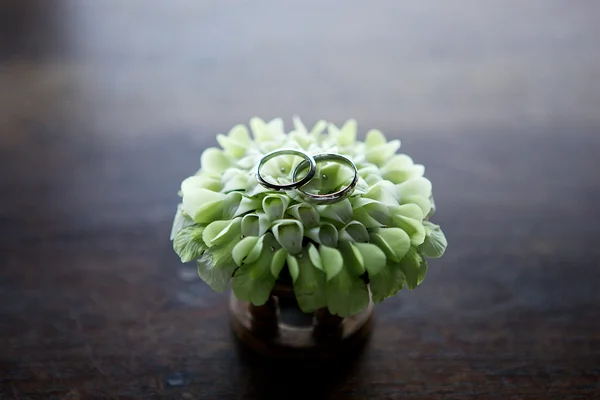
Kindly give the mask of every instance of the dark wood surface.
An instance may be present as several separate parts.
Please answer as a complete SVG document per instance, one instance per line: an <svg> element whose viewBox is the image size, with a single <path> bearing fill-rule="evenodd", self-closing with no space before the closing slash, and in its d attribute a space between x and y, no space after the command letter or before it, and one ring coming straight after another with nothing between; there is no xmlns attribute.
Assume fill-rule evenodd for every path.
<svg viewBox="0 0 600 400"><path fill-rule="evenodd" d="M338 399L600 399L600 68L598 3L568 0L319 2L247 1L49 1L3 0L0 6L0 399L156 398L195 399L327 398ZM439 211L434 220L443 226L450 244L446 256L432 262L424 285L379 305L373 337L358 356L335 363L285 365L261 360L236 345L228 327L227 294L215 294L195 277L194 268L181 267L168 239L179 182L197 169L202 148L215 144L214 135L254 115L290 117L297 113L310 123L322 117L338 122L354 116L363 130L374 126L403 141L403 150L427 166Z"/></svg>

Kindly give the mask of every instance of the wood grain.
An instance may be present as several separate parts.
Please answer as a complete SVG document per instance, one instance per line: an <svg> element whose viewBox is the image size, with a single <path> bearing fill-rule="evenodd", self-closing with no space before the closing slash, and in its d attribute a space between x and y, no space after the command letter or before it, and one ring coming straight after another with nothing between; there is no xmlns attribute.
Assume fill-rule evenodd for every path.
<svg viewBox="0 0 600 400"><path fill-rule="evenodd" d="M258 2L52 1L7 0L0 3L0 340L0 399L224 399L303 398L360 399L592 399L600 397L600 160L600 54L597 50L597 3L559 0L352 2ZM438 212L433 220L443 226L451 244L445 257L432 262L424 285L377 306L373 337L358 356L333 363L287 364L265 361L238 347L228 328L227 295L214 293L195 277L194 268L182 267L167 241L180 181L198 168L200 151L217 143L213 136L254 115L283 116L288 124L295 113L307 120L357 118L362 132L374 126L403 141L403 150L428 167L426 175L432 180Z"/></svg>

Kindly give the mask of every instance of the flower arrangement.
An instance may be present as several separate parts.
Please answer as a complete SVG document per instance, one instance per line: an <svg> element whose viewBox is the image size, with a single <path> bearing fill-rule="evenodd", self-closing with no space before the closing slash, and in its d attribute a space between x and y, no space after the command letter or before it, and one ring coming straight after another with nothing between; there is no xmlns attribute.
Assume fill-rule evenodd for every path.
<svg viewBox="0 0 600 400"><path fill-rule="evenodd" d="M327 307L329 312L343 317L359 313L368 306L370 299L377 303L405 288L414 289L422 282L427 271L426 257L441 257L448 243L439 226L429 221L434 211L431 182L423 177L425 166L417 164L406 154L395 154L400 147L400 140L388 141L379 130L368 131L364 142L357 141L357 121L349 120L341 127L320 120L310 130L295 116L293 131L286 133L281 118L266 122L259 118L250 119L250 131L244 124L233 127L227 135L219 134L217 140L221 148L208 148L202 153L200 171L182 182L180 194L182 200L178 207L171 232L174 249L183 262L197 261L199 276L216 291L224 291L229 282L236 297L256 305L265 304L277 280L291 283L299 306L305 313ZM332 204L316 204L305 201L296 191L276 191L258 184L256 177L257 166L266 153L282 148L298 149L310 154L327 152L340 154L353 161L358 173L358 183L350 196ZM352 178L352 170L338 163L326 162L319 165L314 179L306 187L324 194L339 190ZM279 157L264 165L262 172L271 182L291 183L294 167L302 161L300 157L289 155Z"/></svg>

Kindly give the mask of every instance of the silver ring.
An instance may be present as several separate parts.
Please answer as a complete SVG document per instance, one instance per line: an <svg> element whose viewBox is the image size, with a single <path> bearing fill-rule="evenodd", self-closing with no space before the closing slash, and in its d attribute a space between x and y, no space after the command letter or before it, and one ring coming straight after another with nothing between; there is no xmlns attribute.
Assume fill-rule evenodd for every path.
<svg viewBox="0 0 600 400"><path fill-rule="evenodd" d="M316 170L316 162L313 157L299 150L291 149L280 149L271 152L262 157L257 168L256 177L257 181L263 186L269 189L280 190L287 190L298 189L311 181L315 174ZM281 185L266 181L261 174L261 169L265 163L273 158L280 156L281 155L296 155L305 159L298 165L309 163L310 167L309 171L305 177L298 181L296 181L296 174L293 175L293 183ZM298 168L296 166L295 172Z"/></svg>
<svg viewBox="0 0 600 400"><path fill-rule="evenodd" d="M313 194L304 191L299 188L298 189L305 201L322 204L329 204L337 202L349 196L354 190L358 182L358 172L354 163L349 159L341 155L333 153L323 153L312 156L317 161L336 161L346 165L353 169L354 173L353 179L349 185L336 192L324 195ZM294 170L293 175L293 180L295 180L298 172L306 168L306 161L302 161Z"/></svg>

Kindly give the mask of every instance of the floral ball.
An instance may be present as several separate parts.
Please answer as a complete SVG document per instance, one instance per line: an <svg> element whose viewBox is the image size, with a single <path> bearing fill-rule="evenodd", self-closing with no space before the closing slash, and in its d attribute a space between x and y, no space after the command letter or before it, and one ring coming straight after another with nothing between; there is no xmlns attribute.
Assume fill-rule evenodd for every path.
<svg viewBox="0 0 600 400"><path fill-rule="evenodd" d="M379 302L405 288L414 289L424 280L427 270L427 258L441 257L448 243L439 226L429 221L434 211L431 182L423 176L425 168L404 154L398 154L400 140L388 141L379 130L368 130L364 142L357 140L357 121L349 120L341 128L321 120L309 129L295 116L293 130L286 132L281 118L266 122L259 118L251 118L249 128L243 125L234 126L227 135L219 134L216 139L220 146L206 149L201 156L199 170L182 182L180 193L182 199L175 216L171 236L175 250L183 263L196 261L199 276L216 291L225 291L229 282L236 297L259 306L265 303L277 281L292 284L299 307L306 313L325 307L332 313L343 317L359 313L367 307L370 301ZM283 192L264 188L256 181L256 169L264 154L283 148L302 150L308 154L335 153L345 156L355 164L359 175L358 184L350 196L333 204L309 204L293 190ZM354 175L352 170L334 161L318 164L316 176L306 187L324 194L342 189ZM291 155L274 158L262 168L262 175L271 182L291 183L293 169L303 158Z"/></svg>

